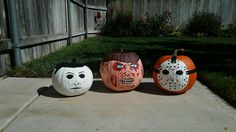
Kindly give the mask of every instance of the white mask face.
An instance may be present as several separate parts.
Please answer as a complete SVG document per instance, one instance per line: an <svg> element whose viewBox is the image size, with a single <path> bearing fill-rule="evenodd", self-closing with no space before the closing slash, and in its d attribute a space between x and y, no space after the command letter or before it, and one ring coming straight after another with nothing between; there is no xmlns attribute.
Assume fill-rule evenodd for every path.
<svg viewBox="0 0 236 132"><path fill-rule="evenodd" d="M78 67L74 68L64 67L60 68L56 73L55 75L54 71L52 77L52 82L54 87L56 91L63 95L69 96L73 96L82 94L88 91L91 86L93 81L93 77L92 72L87 66L82 66L84 67Z"/></svg>
<svg viewBox="0 0 236 132"><path fill-rule="evenodd" d="M171 63L171 59L164 62L159 66L157 75L159 84L165 89L169 91L178 91L182 90L187 86L189 78L189 75L187 73L188 70L186 64L185 66L184 62L178 59L177 59L175 63Z"/></svg>

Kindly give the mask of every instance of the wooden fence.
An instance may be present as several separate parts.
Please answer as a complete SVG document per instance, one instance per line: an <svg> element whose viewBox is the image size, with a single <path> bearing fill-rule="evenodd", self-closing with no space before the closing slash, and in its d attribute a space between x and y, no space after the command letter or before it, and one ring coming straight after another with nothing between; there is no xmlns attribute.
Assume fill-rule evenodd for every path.
<svg viewBox="0 0 236 132"><path fill-rule="evenodd" d="M199 11L207 11L212 12L218 15L222 18L224 26L225 25L230 24L234 22L236 22L236 0L110 0L110 1L107 6L110 17L114 17L119 12L128 13L132 15L137 18L143 17L147 13L150 15L159 15L166 11L168 11L172 13L172 23L177 26L177 27L187 23L188 19L192 16L194 12Z"/></svg>
<svg viewBox="0 0 236 132"><path fill-rule="evenodd" d="M0 75L2 75L9 69L14 66L18 66L25 62L29 61L33 59L38 58L47 54L55 51L63 47L79 41L90 36L99 32L100 25L105 22L106 10L106 0L0 0Z"/></svg>
<svg viewBox="0 0 236 132"><path fill-rule="evenodd" d="M177 27L185 24L195 11L205 10L206 11L212 12L220 16L223 20L223 24L226 25L236 21L236 0L0 0L0 75L2 75L10 68L15 65L21 65L22 62L26 62L33 59L38 58L49 53L57 50L73 42L77 42L95 33L99 33L99 25L105 21L105 15L109 16L108 18L114 17L118 12L129 13L138 18L143 17L147 13L151 15L159 15L166 11L170 11L172 14L172 24L176 25ZM107 4L106 1L110 1Z"/></svg>

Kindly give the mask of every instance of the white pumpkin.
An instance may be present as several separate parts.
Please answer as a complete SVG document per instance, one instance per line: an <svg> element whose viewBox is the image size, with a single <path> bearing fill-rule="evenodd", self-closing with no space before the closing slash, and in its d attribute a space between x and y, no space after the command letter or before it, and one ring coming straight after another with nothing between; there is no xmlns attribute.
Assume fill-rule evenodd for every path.
<svg viewBox="0 0 236 132"><path fill-rule="evenodd" d="M57 65L54 70L52 74L52 84L55 90L59 93L65 96L74 96L83 94L87 92L90 88L92 84L93 80L93 76L92 72L89 67L85 66L79 67L75 65L71 65L70 63L62 63L58 65Z"/></svg>

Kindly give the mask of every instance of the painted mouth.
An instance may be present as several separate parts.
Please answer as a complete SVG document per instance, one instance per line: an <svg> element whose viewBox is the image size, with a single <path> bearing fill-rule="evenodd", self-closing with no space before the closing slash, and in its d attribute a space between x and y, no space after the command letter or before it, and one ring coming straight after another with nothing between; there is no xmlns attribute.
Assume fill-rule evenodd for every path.
<svg viewBox="0 0 236 132"><path fill-rule="evenodd" d="M75 88L70 88L73 89L82 89L79 87L73 87Z"/></svg>
<svg viewBox="0 0 236 132"><path fill-rule="evenodd" d="M121 79L121 82L124 84L129 84L133 83L134 79L132 78L128 78L130 79Z"/></svg>

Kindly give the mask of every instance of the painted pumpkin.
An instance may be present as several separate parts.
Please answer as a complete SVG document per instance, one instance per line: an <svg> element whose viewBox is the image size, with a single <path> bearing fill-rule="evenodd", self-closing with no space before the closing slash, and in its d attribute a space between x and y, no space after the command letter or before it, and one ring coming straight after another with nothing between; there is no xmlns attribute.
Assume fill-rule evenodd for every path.
<svg viewBox="0 0 236 132"><path fill-rule="evenodd" d="M59 93L65 96L74 96L83 94L87 92L90 88L92 84L93 80L93 76L92 72L89 67L85 66L79 66L78 64L70 63L60 63L55 67L53 72L52 75L52 84L55 90Z"/></svg>
<svg viewBox="0 0 236 132"><path fill-rule="evenodd" d="M176 49L173 55L169 55L163 56L157 60L157 61L154 66L153 77L154 81L158 88L159 88L174 94L180 94L184 93L190 89L194 84L196 80L197 76L196 68L193 62L189 57L182 55L177 56L177 52L179 51L183 51L185 49Z"/></svg>
<svg viewBox="0 0 236 132"><path fill-rule="evenodd" d="M100 72L102 80L107 87L115 91L128 91L133 89L137 87L140 83L142 79L143 75L144 72L142 63L139 57L136 53L132 52L127 52L120 51L116 52L112 52L108 54L105 60L101 63L100 68Z"/></svg>

